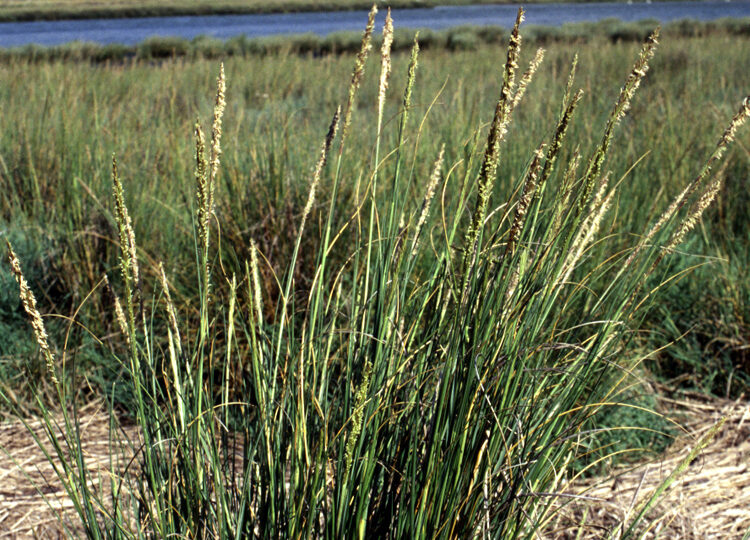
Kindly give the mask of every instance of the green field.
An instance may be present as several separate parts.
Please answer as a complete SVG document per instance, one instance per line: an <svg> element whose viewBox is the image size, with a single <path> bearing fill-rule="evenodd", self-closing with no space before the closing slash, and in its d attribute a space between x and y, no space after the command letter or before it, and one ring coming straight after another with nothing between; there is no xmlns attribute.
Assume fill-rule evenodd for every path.
<svg viewBox="0 0 750 540"><path fill-rule="evenodd" d="M194 534L208 511L222 534L253 529L233 512L257 513L264 536L353 537L392 530L411 537L475 533L488 523L499 537L532 535L536 518L543 524L545 502L527 493L552 489L558 466L578 470L624 447L662 449L670 437L645 431L573 441L571 434L619 422L670 431L647 413L623 420L596 404L608 400L650 408L638 378L716 395L739 396L750 382L750 233L747 227L750 129L738 129L735 142L702 185L714 185L715 199L676 250L662 251L696 206L690 202L651 239L643 236L701 170L750 87L750 39L738 33L711 31L707 36L664 36L627 114L617 126L600 170L592 173L607 120L642 46L595 35L571 43L555 38L508 127L494 182L481 182L484 150L503 78L506 50L476 38L470 46L422 50L406 118L402 111L410 53L397 51L378 135L378 55L373 51L357 98L343 154L336 139L313 200L308 197L321 145L336 107L347 102L354 54L221 54L228 84L209 248L203 245L196 194L194 124L211 116L218 60L194 55L123 62L45 61L17 54L0 64L0 231L13 245L42 312L63 315L45 318L54 354L71 362L54 385L32 338L8 265L0 265L0 392L10 410L39 411L54 401L108 396L142 425L159 425L188 459L169 465L157 450L144 452L138 502L157 534ZM573 56L579 68L572 88L584 91L545 190L527 194L535 147L551 139L560 115ZM243 436L258 490L232 500L221 451L207 443L214 421ZM123 213L111 203L114 153L134 231L141 277L133 279L122 234ZM165 311L159 264L163 263L180 323L185 353L175 356L175 332ZM425 224L416 226L440 149L439 183ZM104 274L126 306L133 298L123 333ZM194 366L189 375L172 373L174 358ZM519 76L535 53L535 45L522 49ZM507 490L488 497L487 482L506 483ZM565 174L576 153L583 157L578 173ZM484 216L478 210L482 192L491 195ZM448 530L445 519L464 508ZM168 507L166 494L184 506ZM84 522L96 513L82 506ZM603 211L595 226L586 217ZM202 123L210 147L211 125ZM198 427L185 428L185 413Z"/></svg>

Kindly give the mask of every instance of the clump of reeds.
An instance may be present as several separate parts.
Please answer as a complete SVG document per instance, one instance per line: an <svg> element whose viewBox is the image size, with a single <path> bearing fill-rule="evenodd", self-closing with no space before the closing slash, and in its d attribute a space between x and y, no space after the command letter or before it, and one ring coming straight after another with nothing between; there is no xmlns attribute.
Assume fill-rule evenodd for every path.
<svg viewBox="0 0 750 540"><path fill-rule="evenodd" d="M628 110L655 49L658 30L647 39L580 175L578 151L567 164L559 160L582 93L574 90L574 69L565 90L563 110L547 141L537 145L509 198L497 206L493 202L502 146L515 110L543 59L540 51L516 84L523 14L520 9L510 39L497 102L481 157L457 180L444 148L429 158L434 164L427 179L404 174L412 92L417 76L419 45L413 43L394 151L381 153L390 80L393 28L389 12L384 29L371 168L353 173L367 185L340 231L333 229L338 184L349 175L342 168L346 140L350 125L365 130L369 124L353 115L373 32L373 7L343 106L335 110L315 163L292 257L285 275L278 276L279 299L272 319L263 313L264 295L259 276L264 258L253 241L245 276L221 275L221 258L211 253L210 231L221 152L220 140L226 80L222 69L218 78L210 152L199 124L196 128L197 278L201 292L197 320L181 328L164 268L157 268L164 301L146 307L147 299L132 292L144 277L115 162L112 174L125 303L122 324L130 345L122 364L135 397L134 417L142 437L133 443L139 467L115 482L114 508L87 487L84 453L60 473L90 537L290 538L305 537L345 538L532 537L551 518L552 504L572 462L587 452L587 426L628 368L623 347L651 292L643 292L643 275L688 234L719 188L716 179L698 192L748 113L747 100L698 178L628 253L600 232L622 184L613 185L605 165L619 123ZM315 216L323 226L314 276L300 296L294 274L305 227ZM41 321L15 255L10 250L12 267L42 350L53 362ZM349 227L354 239L339 267L331 267L330 250ZM324 183L332 184L327 214L320 215L315 202ZM226 279L226 297L210 298L208 291L216 279ZM76 425L68 424L64 444L76 445ZM418 204L409 197L411 182L422 182ZM327 159L338 135L340 143L335 167ZM456 197L435 196L442 181L444 194L460 183ZM676 217L696 192L687 214Z"/></svg>

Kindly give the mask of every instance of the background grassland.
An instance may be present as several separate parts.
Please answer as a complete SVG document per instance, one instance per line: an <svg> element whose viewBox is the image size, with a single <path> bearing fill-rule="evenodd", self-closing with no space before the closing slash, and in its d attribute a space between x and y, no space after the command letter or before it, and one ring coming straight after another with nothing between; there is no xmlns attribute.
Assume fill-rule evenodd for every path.
<svg viewBox="0 0 750 540"><path fill-rule="evenodd" d="M212 87L217 62L196 57L164 61L98 65L60 62L38 63L17 59L0 65L0 118L0 218L23 258L40 270L31 273L45 310L71 315L106 271L112 275L117 263L116 234L110 208L110 155L117 154L136 231L147 274L154 274L156 260L163 260L175 281L177 301L189 313L189 300L195 297L193 224L190 217L194 186L191 160L193 123L212 108L210 97L194 89ZM217 211L227 264L241 270L253 239L278 272L288 259L306 194L317 143L333 109L344 99L352 58L348 55L319 57L278 54L265 57L228 57L225 61L229 89L225 124L226 148L217 196ZM645 82L615 140L617 150L605 166L630 186L607 225L624 237L642 230L696 171L717 140L717 127L733 114L750 85L750 40L736 36L712 35L704 38L665 38ZM635 344L663 344L691 331L681 342L659 355L649 368L712 392L735 394L746 389L750 319L750 276L748 272L747 179L750 175L750 142L745 131L731 151L724 189L693 239L683 248L688 254L675 258L673 271L699 266L661 301ZM586 93L568 137L585 150L593 145L638 46L597 38L585 43L552 46L514 121L502 155L496 191L502 201L525 167L529 151L545 138L560 109L554 96L561 94L573 54L579 54L579 83ZM465 165L464 152L490 120L504 57L500 48L478 44L473 51L426 50L421 57L411 119L421 122L421 156L434 156L446 141L446 162L459 173ZM363 151L348 153L343 171L360 171L370 159L375 134L357 124L357 117L373 111L361 110L355 114L350 144ZM101 288L85 301L91 324L111 338L116 335L109 296ZM4 369L15 377L29 350L14 339L4 350ZM22 321L17 300L2 297L2 325L15 330ZM361 108L374 108L377 76L370 70L362 87ZM340 204L352 207L359 176L343 177ZM403 88L408 56L395 55L392 88ZM308 279L315 262L313 250L301 255L300 280ZM385 121L392 122L400 102L399 91L389 95ZM429 176L429 161L406 161L419 179ZM276 289L271 271L263 275L271 312ZM383 147L393 148L396 129L390 129ZM315 242L319 222L305 233ZM459 187L450 184L444 196L449 200ZM87 359L85 331L79 358ZM413 204L418 205L422 193L415 192ZM524 62L534 51L526 48Z"/></svg>
<svg viewBox="0 0 750 540"><path fill-rule="evenodd" d="M44 0L8 0L0 2L0 21L47 20L74 18L107 18L182 15L243 14L314 11L349 10L368 10L373 4L368 0L222 0L211 2L204 0L168 0L157 2L150 0L118 0L111 2L92 0L64 0L60 1ZM512 2L497 0L393 0L388 4L394 8L432 7L439 5L495 4ZM534 4L552 1L550 0L534 0Z"/></svg>
<svg viewBox="0 0 750 540"><path fill-rule="evenodd" d="M314 34L284 35L255 38L239 35L225 41L204 35L189 39L173 36L153 37L133 46L114 43L105 45L79 41L53 46L41 46L33 44L0 50L0 62L12 62L22 60L45 62L60 60L77 62L88 61L95 63L122 62L184 57L190 59L201 58L222 59L232 56L279 56L291 54L321 56L332 54L354 54L359 50L361 38L359 31L341 31L322 36ZM606 39L614 42L643 42L659 21L646 19L633 22L624 22L614 17L594 22L566 23L560 26L528 26L523 30L526 43L549 46L556 44L586 43ZM454 51L472 51L488 44L500 50L508 40L508 29L498 26L457 26L441 30L422 29L419 34L420 48ZM684 37L707 37L711 36L747 38L750 34L750 18L723 18L707 21L684 19L667 23L662 30L662 36L668 40ZM396 28L392 51L410 51L413 42L415 30ZM380 37L375 35L374 42L379 47Z"/></svg>

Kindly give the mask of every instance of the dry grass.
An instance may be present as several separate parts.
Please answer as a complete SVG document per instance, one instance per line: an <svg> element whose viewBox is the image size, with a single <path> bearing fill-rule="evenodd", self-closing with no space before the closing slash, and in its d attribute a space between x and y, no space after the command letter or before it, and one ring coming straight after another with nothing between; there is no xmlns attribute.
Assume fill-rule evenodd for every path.
<svg viewBox="0 0 750 540"><path fill-rule="evenodd" d="M570 486L565 490L589 498L560 501L568 504L562 509L556 523L548 529L547 538L564 539L588 539L603 538L622 522L628 523L640 502L648 499L673 470L687 457L695 443L724 415L728 419L713 441L690 465L687 470L667 491L664 497L649 513L645 521L643 538L716 539L740 539L750 528L750 404L747 400L734 401L711 399L699 394L694 394L685 399L660 398L665 413L677 419L688 433L678 439L659 460L618 468L604 478L596 478ZM612 538L619 538L620 532L615 530Z"/></svg>
<svg viewBox="0 0 750 540"><path fill-rule="evenodd" d="M86 533L81 529L75 507L65 491L51 463L41 451L32 434L44 441L45 450L52 453L53 449L46 439L44 424L39 420L28 420L28 428L19 420L0 423L0 448L3 457L0 463L0 539L16 539L65 538L65 526L74 537L83 537ZM102 403L91 403L80 411L81 446L91 472L94 477L90 483L95 490L103 492L106 501L111 502L109 474L123 474L130 461L130 454L126 449L136 440L137 432L134 427L123 427L114 435L130 444L110 444L110 417ZM119 452L112 456L113 448L119 448ZM57 417L58 426L63 418Z"/></svg>
<svg viewBox="0 0 750 540"><path fill-rule="evenodd" d="M695 441L699 439L724 415L730 417L717 437L671 488L648 516L649 530L644 538L715 539L740 539L750 526L750 465L750 404L746 401L715 400L696 394L686 399L660 398L660 402L688 432L677 440L660 460L617 469L605 479L593 479L570 486L566 491L582 495L588 499L560 499L565 504L556 521L547 529L546 539L592 539L605 537L608 531L630 517L638 502L647 498L689 453ZM0 470L0 539L64 538L61 518L74 533L85 534L77 525L76 512L49 463L20 421L0 424L0 443L5 455ZM82 445L92 471L105 478L114 470L121 473L130 456L122 454L114 457L115 466L110 465L109 417L101 405L91 404L81 413ZM124 427L118 435L132 441L138 436L134 427ZM35 421L29 424L37 435L44 436L41 422ZM93 485L102 487L100 480Z"/></svg>

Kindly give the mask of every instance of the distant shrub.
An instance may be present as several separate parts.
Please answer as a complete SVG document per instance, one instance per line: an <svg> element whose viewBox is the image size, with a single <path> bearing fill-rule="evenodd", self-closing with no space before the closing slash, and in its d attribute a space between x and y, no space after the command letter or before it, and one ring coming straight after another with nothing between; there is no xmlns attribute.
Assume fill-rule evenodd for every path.
<svg viewBox="0 0 750 540"><path fill-rule="evenodd" d="M156 59L173 57L186 55L190 48L190 44L186 39L177 37L154 37L146 40L137 46L136 52L137 58L150 59Z"/></svg>
<svg viewBox="0 0 750 540"><path fill-rule="evenodd" d="M218 58L227 54L227 48L225 42L217 38L205 35L201 35L194 38L189 45L189 51L191 56L194 56L206 58Z"/></svg>

